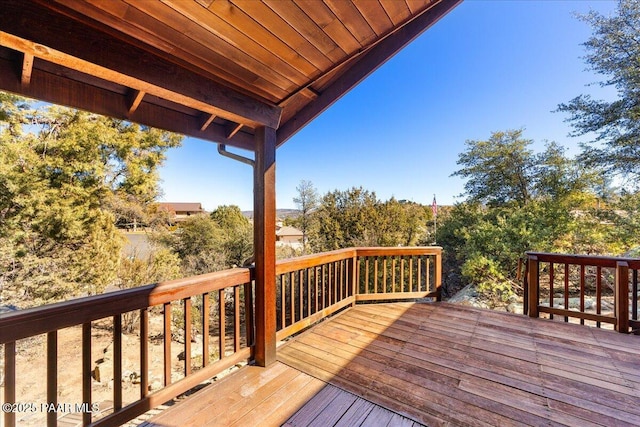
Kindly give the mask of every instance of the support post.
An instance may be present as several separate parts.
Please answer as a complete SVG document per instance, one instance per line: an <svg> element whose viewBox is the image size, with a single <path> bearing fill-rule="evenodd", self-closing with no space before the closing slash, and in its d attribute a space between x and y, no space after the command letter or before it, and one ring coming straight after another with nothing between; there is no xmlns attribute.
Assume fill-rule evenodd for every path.
<svg viewBox="0 0 640 427"><path fill-rule="evenodd" d="M258 127L255 132L254 202L254 242L255 264L255 322L256 326L255 347L255 361L258 366L267 366L276 361L276 338L275 243L275 172L276 134L275 129L267 127Z"/></svg>
<svg viewBox="0 0 640 427"><path fill-rule="evenodd" d="M528 255L528 270L526 274L528 275L528 309L529 317L535 318L539 317L538 307L539 303L539 265L538 258L532 255Z"/></svg>
<svg viewBox="0 0 640 427"><path fill-rule="evenodd" d="M629 266L627 262L617 261L615 284L615 306L616 326L616 330L621 333L628 333L629 327Z"/></svg>

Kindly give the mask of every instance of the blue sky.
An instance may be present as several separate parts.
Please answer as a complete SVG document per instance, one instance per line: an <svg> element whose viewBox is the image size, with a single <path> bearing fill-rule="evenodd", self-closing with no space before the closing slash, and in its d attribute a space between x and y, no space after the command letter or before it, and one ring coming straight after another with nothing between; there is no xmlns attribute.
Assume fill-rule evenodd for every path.
<svg viewBox="0 0 640 427"><path fill-rule="evenodd" d="M583 92L608 97L612 94L595 85L602 77L588 71L582 57L585 53L582 43L592 34L589 26L575 17L575 12L585 13L592 9L608 15L615 9L615 3L608 1L545 1L467 0L281 147L277 153L277 208L294 208L295 186L302 180L310 180L320 194L361 185L384 201L392 196L429 205L435 193L440 205L463 201L464 180L449 176L459 168L456 162L466 140L487 139L493 131L524 128L524 136L535 141L534 150L542 150L546 141L557 141L575 155L580 139L569 137L571 129L564 114L553 112L559 103L566 102ZM214 144L188 137L181 147L169 151L167 162L160 172L165 202L201 202L208 211L224 204L234 204L245 210L252 210L252 172L250 167L218 155Z"/></svg>

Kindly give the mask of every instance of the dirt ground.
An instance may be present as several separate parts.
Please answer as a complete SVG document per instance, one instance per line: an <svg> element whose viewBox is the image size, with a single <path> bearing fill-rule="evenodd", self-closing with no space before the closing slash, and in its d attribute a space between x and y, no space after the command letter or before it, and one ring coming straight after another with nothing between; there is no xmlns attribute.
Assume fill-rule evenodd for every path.
<svg viewBox="0 0 640 427"><path fill-rule="evenodd" d="M17 426L45 426L47 410L52 410L46 404L46 377L47 373L46 354L46 335L18 342L16 360L17 383L16 392L16 402L22 411L16 413ZM80 416L76 411L82 403L82 327L73 327L58 331L58 407L54 409L58 413L59 426L75 425ZM92 401L99 406L101 412L93 412L98 416L109 413L112 407L114 387L112 353L113 333L109 324L93 323L91 345L93 374L92 383ZM137 333L123 334L122 366L123 378L121 379L124 405L140 398L140 358L139 337ZM164 380L164 366L162 324L162 315L150 316L149 353L149 387L151 392L162 387ZM172 383L183 378L184 360L178 357L184 350L184 344L173 338L171 346ZM192 341L192 370L199 369L202 359L202 344ZM209 348L211 358L217 358L218 350L218 342L212 339ZM4 381L0 387L0 400L4 399ZM4 360L0 359L0 372L4 371ZM0 353L4 357L4 348Z"/></svg>

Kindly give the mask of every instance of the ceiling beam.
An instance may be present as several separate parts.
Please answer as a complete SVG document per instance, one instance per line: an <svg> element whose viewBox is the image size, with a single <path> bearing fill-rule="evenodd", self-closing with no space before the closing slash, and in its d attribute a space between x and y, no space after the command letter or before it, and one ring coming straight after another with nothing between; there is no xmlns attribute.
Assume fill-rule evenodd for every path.
<svg viewBox="0 0 640 427"><path fill-rule="evenodd" d="M23 56L22 66L21 79L21 83L23 87L28 87L30 83L34 60L34 56L30 54L24 53Z"/></svg>
<svg viewBox="0 0 640 427"><path fill-rule="evenodd" d="M227 139L228 131L226 127L212 122L206 128L202 130L202 116L188 114L141 100L134 112L130 114L131 99L129 94L122 94L106 89L88 85L61 75L41 70L36 67L32 71L29 87L22 86L21 78L16 73L14 62L8 58L0 58L0 90L14 93L48 102L80 109L124 120L129 120L148 126L166 130L217 143L222 143L242 149L253 151L254 147L254 140L253 135L243 132L236 133L232 139Z"/></svg>
<svg viewBox="0 0 640 427"><path fill-rule="evenodd" d="M129 116L133 114L137 109L142 101L143 98L146 92L135 90L130 94L129 101L129 108L128 112Z"/></svg>
<svg viewBox="0 0 640 427"><path fill-rule="evenodd" d="M353 60L354 64L343 74L319 94L317 98L280 126L277 131L277 145L280 146L334 103L408 44L458 5L463 0L440 0L439 2L395 32L394 32Z"/></svg>
<svg viewBox="0 0 640 427"><path fill-rule="evenodd" d="M93 28L51 11L36 2L25 0L2 0L3 11L0 15L0 45L76 70L107 80L214 115L253 127L263 125L274 128L279 127L282 108L265 101L253 98L153 54Z"/></svg>

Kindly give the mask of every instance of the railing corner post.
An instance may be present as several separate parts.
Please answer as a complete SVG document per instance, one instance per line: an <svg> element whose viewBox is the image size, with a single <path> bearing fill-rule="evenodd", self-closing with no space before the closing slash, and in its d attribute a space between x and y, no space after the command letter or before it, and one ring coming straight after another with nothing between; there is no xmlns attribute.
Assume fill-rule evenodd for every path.
<svg viewBox="0 0 640 427"><path fill-rule="evenodd" d="M528 269L527 273L528 283L528 293L527 297L528 305L528 310L529 317L535 318L539 317L538 307L539 303L539 265L538 258L534 255L528 254Z"/></svg>
<svg viewBox="0 0 640 427"><path fill-rule="evenodd" d="M628 262L618 261L616 266L615 287L615 304L616 330L621 333L628 333L629 327L629 267Z"/></svg>

